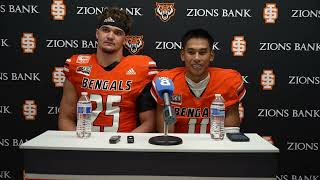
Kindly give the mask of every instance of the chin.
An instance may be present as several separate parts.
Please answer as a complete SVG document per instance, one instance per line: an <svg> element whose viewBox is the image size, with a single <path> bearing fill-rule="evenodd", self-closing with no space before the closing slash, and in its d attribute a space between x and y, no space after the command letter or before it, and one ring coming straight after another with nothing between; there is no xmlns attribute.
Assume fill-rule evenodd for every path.
<svg viewBox="0 0 320 180"><path fill-rule="evenodd" d="M205 71L201 69L200 71L198 70L199 71L195 70L191 71L191 75L192 74L196 76L200 76L203 75Z"/></svg>
<svg viewBox="0 0 320 180"><path fill-rule="evenodd" d="M102 51L105 53L114 53L116 51L113 49L102 48Z"/></svg>

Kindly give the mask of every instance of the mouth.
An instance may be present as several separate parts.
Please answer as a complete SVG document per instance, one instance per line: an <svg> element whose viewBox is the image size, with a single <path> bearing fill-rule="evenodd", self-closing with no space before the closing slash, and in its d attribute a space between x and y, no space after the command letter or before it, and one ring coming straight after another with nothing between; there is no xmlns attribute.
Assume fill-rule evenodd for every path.
<svg viewBox="0 0 320 180"><path fill-rule="evenodd" d="M108 45L114 45L114 43L109 41L105 41L104 43L103 41L103 44Z"/></svg>
<svg viewBox="0 0 320 180"><path fill-rule="evenodd" d="M191 67L196 70L201 70L203 66L199 64L192 64Z"/></svg>

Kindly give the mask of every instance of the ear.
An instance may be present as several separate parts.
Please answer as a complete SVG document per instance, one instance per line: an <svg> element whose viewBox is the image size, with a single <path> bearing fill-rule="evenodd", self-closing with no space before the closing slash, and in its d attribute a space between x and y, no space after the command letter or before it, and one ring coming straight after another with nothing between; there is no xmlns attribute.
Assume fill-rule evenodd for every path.
<svg viewBox="0 0 320 180"><path fill-rule="evenodd" d="M128 36L126 35L124 39L122 44L123 44L124 47L127 41Z"/></svg>
<svg viewBox="0 0 320 180"><path fill-rule="evenodd" d="M213 61L215 57L215 54L213 50L212 50L210 54L211 58L210 57L210 61Z"/></svg>
<svg viewBox="0 0 320 180"><path fill-rule="evenodd" d="M185 61L184 56L184 50L182 48L180 52L180 57L182 61Z"/></svg>
<svg viewBox="0 0 320 180"><path fill-rule="evenodd" d="M96 29L96 39L98 39L98 29Z"/></svg>

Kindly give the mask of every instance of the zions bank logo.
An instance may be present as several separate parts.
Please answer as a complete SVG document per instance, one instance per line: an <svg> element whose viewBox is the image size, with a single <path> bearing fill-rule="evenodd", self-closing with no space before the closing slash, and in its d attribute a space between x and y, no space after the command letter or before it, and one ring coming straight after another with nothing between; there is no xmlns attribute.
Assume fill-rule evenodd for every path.
<svg viewBox="0 0 320 180"><path fill-rule="evenodd" d="M102 14L102 12L106 9L108 9L108 7L104 6L103 7L85 6L77 6L76 9L77 12L75 13L78 15L97 15ZM123 8L125 7L120 7L119 6L120 10L125 10L126 13L131 16L143 16L143 9L138 7L131 7Z"/></svg>
<svg viewBox="0 0 320 180"><path fill-rule="evenodd" d="M182 42L172 41L155 41L155 49L158 50L171 50L182 49ZM212 50L216 51L220 51L221 49L219 42L213 42L212 46Z"/></svg>
<svg viewBox="0 0 320 180"><path fill-rule="evenodd" d="M263 11L263 17L265 21L266 24L274 24L276 21L278 17L278 8L277 8L275 3L266 3L266 5Z"/></svg>
<svg viewBox="0 0 320 180"><path fill-rule="evenodd" d="M10 110L10 106L4 105L0 105L0 114L12 114L12 111Z"/></svg>
<svg viewBox="0 0 320 180"><path fill-rule="evenodd" d="M10 44L8 43L8 39L2 39L1 37L0 42L0 47L10 47Z"/></svg>
<svg viewBox="0 0 320 180"><path fill-rule="evenodd" d="M238 109L239 113L240 123L243 122L244 116L244 110L245 112L244 107L243 105L240 101Z"/></svg>
<svg viewBox="0 0 320 180"><path fill-rule="evenodd" d="M48 106L48 115L55 115L59 114L59 107L57 106Z"/></svg>
<svg viewBox="0 0 320 180"><path fill-rule="evenodd" d="M318 173L317 175L311 174L298 175L294 174L278 174L280 175L276 175L276 180L319 180L320 176Z"/></svg>
<svg viewBox="0 0 320 180"><path fill-rule="evenodd" d="M319 52L320 50L320 43L318 42L260 42L259 45L259 51L284 51L305 52Z"/></svg>
<svg viewBox="0 0 320 180"><path fill-rule="evenodd" d="M18 4L17 6L17 3L13 3L9 5L5 6L7 5L1 3L0 6L0 13L4 13L21 14L38 14L40 13L38 8L40 7L37 5L24 5Z"/></svg>
<svg viewBox="0 0 320 180"><path fill-rule="evenodd" d="M37 115L37 105L36 105L34 100L25 100L25 103L23 105L23 114L25 118L25 120L35 120L35 116Z"/></svg>
<svg viewBox="0 0 320 180"><path fill-rule="evenodd" d="M160 3L156 2L155 14L159 17L161 21L166 22L170 20L175 14L176 8L175 10L174 3Z"/></svg>
<svg viewBox="0 0 320 180"><path fill-rule="evenodd" d="M319 151L319 142L287 142L287 150L290 151Z"/></svg>
<svg viewBox="0 0 320 180"><path fill-rule="evenodd" d="M223 18L250 18L252 17L252 13L251 9L223 9L203 8L187 8L187 11L186 16L189 17L204 17Z"/></svg>
<svg viewBox="0 0 320 180"><path fill-rule="evenodd" d="M131 54L137 54L144 46L143 35L134 35L130 36L126 36L126 40L125 47Z"/></svg>
<svg viewBox="0 0 320 180"><path fill-rule="evenodd" d="M258 107L257 112L258 110L257 117L262 118L281 118L285 117L286 118L290 117L295 118L312 118L319 119L320 117L320 109L293 109L283 108L279 109L267 108L259 108Z"/></svg>
<svg viewBox="0 0 320 180"><path fill-rule="evenodd" d="M293 18L320 18L320 9L294 9L290 11L292 12L291 13L290 17Z"/></svg>
<svg viewBox="0 0 320 180"><path fill-rule="evenodd" d="M11 138L13 139L9 138L1 138L0 141L0 146L1 148L6 147L17 147L24 143L28 141L27 139L23 139ZM4 177L0 175L0 179L8 179L6 178L2 178Z"/></svg>
<svg viewBox="0 0 320 180"><path fill-rule="evenodd" d="M23 51L23 53L34 53L34 51L36 48L36 40L33 35L33 33L23 33L23 36L21 38L21 47Z"/></svg>
<svg viewBox="0 0 320 180"><path fill-rule="evenodd" d="M65 5L63 0L53 0L52 4L51 5L51 14L53 18L53 20L64 20L64 18L66 15L66 5Z"/></svg>
<svg viewBox="0 0 320 180"><path fill-rule="evenodd" d="M244 56L244 54L246 51L246 41L244 40L244 36L234 36L234 40L233 40L231 45L231 49L233 53L233 56Z"/></svg>
<svg viewBox="0 0 320 180"><path fill-rule="evenodd" d="M273 70L263 70L263 73L261 75L261 85L263 90L272 90L274 85L275 85L275 73L274 75Z"/></svg>
<svg viewBox="0 0 320 180"><path fill-rule="evenodd" d="M97 46L97 41L93 40L86 40L68 39L47 39L46 42L46 47L49 48L80 48L85 49L96 48Z"/></svg>
<svg viewBox="0 0 320 180"><path fill-rule="evenodd" d="M289 75L289 80L288 84L293 85L320 85L320 76L301 76L291 75L290 77Z"/></svg>
<svg viewBox="0 0 320 180"><path fill-rule="evenodd" d="M55 67L54 71L52 73L52 81L55 85L55 87L63 87L64 82L66 78L64 72L63 74L64 68L65 67Z"/></svg>
<svg viewBox="0 0 320 180"><path fill-rule="evenodd" d="M0 179L13 179L13 173L11 171L5 170L0 170Z"/></svg>

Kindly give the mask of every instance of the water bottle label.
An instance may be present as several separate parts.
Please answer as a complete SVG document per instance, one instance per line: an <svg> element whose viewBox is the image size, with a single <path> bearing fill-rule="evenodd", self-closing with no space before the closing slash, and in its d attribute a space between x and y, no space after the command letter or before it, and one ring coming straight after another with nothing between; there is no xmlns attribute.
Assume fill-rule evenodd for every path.
<svg viewBox="0 0 320 180"><path fill-rule="evenodd" d="M218 109L222 110L226 108L225 107L223 103L221 104L211 104L211 109Z"/></svg>
<svg viewBox="0 0 320 180"><path fill-rule="evenodd" d="M89 105L81 105L79 106L78 104L77 108L77 112L83 114L90 114L92 111L92 107Z"/></svg>
<svg viewBox="0 0 320 180"><path fill-rule="evenodd" d="M214 116L224 116L225 115L225 111L224 110L216 109L211 109L211 115Z"/></svg>

